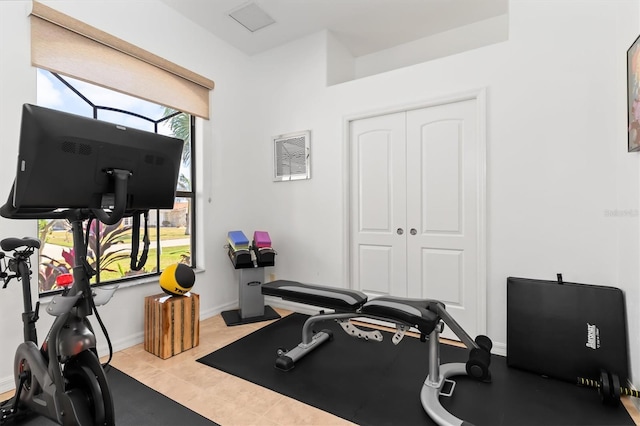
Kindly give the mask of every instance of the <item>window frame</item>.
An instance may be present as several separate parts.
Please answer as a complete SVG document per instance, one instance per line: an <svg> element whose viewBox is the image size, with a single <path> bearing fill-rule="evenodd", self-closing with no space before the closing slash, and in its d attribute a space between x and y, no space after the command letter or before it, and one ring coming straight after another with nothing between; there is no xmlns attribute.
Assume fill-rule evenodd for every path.
<svg viewBox="0 0 640 426"><path fill-rule="evenodd" d="M99 111L109 111L132 116L145 120L153 124L153 131L158 134L158 125L180 114L186 114L189 118L189 137L188 141L190 153L189 169L190 175L190 187L188 191L176 189L175 199L187 199L189 204L188 226L190 231L188 235L190 243L189 254L190 258L189 266L193 269L197 268L196 259L197 236L196 199L196 145L195 141L196 135L195 116L187 112L175 111L159 119L155 120L137 113L104 105L96 105L61 75L55 72L40 68L38 70L53 76L82 100L92 109L92 119L99 119ZM97 273L91 285L96 286L130 283L135 285L137 280L140 284L151 277L158 277L161 273L161 217L160 211L166 209L150 209L149 216L155 213L156 236L155 241L157 247L153 271L138 275L125 276L117 279L100 280L100 245L91 249L95 252ZM37 292L40 297L46 297L60 293L63 289L58 289L40 292L40 285ZM94 219L98 232L102 232L105 225ZM38 270L43 264L40 252L38 258ZM149 265L150 257L145 265ZM143 218L140 226L144 225ZM140 239L143 237L141 229ZM114 89L104 88L112 91ZM163 106L153 102L157 105Z"/></svg>

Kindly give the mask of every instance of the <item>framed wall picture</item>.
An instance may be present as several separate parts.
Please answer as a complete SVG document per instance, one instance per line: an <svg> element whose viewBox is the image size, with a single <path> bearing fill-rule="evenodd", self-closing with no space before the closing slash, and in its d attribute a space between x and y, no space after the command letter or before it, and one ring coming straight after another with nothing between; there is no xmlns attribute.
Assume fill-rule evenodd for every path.
<svg viewBox="0 0 640 426"><path fill-rule="evenodd" d="M288 181L306 179L310 179L310 131L304 131L300 132L292 133L277 136L273 138L274 160L274 181Z"/></svg>
<svg viewBox="0 0 640 426"><path fill-rule="evenodd" d="M640 35L627 50L627 102L628 124L628 152L640 151Z"/></svg>

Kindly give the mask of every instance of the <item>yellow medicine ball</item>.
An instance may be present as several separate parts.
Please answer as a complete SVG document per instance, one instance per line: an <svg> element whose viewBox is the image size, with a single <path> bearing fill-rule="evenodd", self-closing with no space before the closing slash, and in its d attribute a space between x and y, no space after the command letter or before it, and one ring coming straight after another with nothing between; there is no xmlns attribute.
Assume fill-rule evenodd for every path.
<svg viewBox="0 0 640 426"><path fill-rule="evenodd" d="M171 295L182 295L190 291L195 282L195 275L192 269L185 264L179 263L168 266L161 274L159 281L161 287L164 292Z"/></svg>

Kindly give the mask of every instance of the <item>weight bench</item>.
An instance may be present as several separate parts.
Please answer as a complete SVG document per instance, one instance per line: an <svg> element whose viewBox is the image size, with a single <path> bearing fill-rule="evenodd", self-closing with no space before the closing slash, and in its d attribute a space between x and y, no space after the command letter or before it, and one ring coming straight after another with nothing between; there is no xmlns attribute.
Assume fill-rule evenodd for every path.
<svg viewBox="0 0 640 426"><path fill-rule="evenodd" d="M443 303L438 301L425 299L414 299L386 296L369 300L365 294L359 291L304 284L294 281L279 280L261 285L263 294L291 301L333 310L333 313L321 312L308 318L303 325L301 343L290 351L279 350L275 368L287 371L295 367L295 363L325 342L332 339L332 332L327 329L314 333L313 326L321 321L334 320L351 336L366 340L383 341L383 334L377 330L362 330L349 321L356 318L368 318L395 323L396 331L391 341L397 345L412 326L419 331L421 341L429 341L429 372L421 391L420 398L424 409L435 422L441 425L471 425L454 416L443 408L438 397L452 395L456 383L448 377L465 374L475 379L490 383L490 374L489 370L492 342L487 336L478 336L474 341L447 312ZM465 363L451 363L440 365L439 337L445 323L465 345L469 351L469 360ZM448 392L442 391L445 384L450 384Z"/></svg>

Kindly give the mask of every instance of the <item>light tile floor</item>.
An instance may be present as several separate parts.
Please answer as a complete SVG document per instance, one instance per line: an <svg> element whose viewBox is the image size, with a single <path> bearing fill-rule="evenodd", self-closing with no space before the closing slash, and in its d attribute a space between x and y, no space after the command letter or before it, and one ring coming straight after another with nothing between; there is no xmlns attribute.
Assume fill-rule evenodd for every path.
<svg viewBox="0 0 640 426"><path fill-rule="evenodd" d="M199 363L195 360L240 338L272 322L273 321L227 327L220 314L200 322L200 343L197 347L165 360L159 358L145 351L143 343L115 353L110 364L150 387L223 426L236 425L282 426L289 425L354 425L345 420L318 409ZM636 424L640 426L640 418L629 397L622 400L632 414ZM0 394L0 401L10 398L13 392ZM288 315L290 311L276 309L282 316Z"/></svg>
<svg viewBox="0 0 640 426"><path fill-rule="evenodd" d="M198 346L168 359L164 360L144 350L144 345L140 344L115 353L111 361L111 365L159 392L221 425L256 425L267 426L290 425L354 425L348 421L274 392L194 361L274 321L227 327L220 314L200 322L200 337ZM0 393L0 402L12 397L14 392ZM288 315L291 311L276 309L283 316Z"/></svg>
<svg viewBox="0 0 640 426"><path fill-rule="evenodd" d="M114 354L111 364L150 387L221 425L347 425L351 423L313 407L308 406L297 401L197 362L195 360L240 338L272 322L273 321L227 327L220 314L200 322L200 333L199 346L165 360L159 358L145 351L142 343ZM281 315L288 315L290 311L278 310Z"/></svg>

